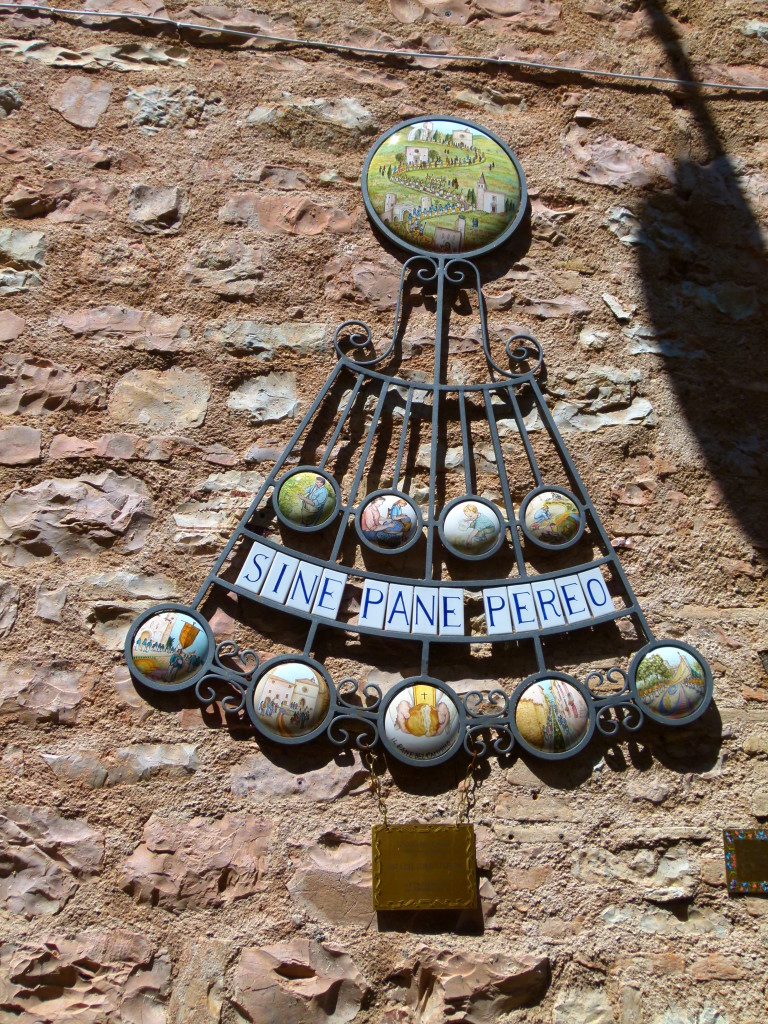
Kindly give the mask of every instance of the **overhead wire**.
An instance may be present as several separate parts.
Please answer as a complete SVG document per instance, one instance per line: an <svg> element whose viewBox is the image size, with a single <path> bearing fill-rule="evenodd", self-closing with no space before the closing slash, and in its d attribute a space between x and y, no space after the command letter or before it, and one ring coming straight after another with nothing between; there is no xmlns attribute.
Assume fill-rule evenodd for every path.
<svg viewBox="0 0 768 1024"><path fill-rule="evenodd" d="M70 17L94 19L119 19L147 22L178 31L185 30L201 33L218 33L222 35L274 43L298 48L368 56L474 63L494 67L510 67L571 74L585 77L688 88L703 88L745 93L768 93L768 86L668 77L581 67L517 58L371 47L347 43L305 39L230 27L182 21L149 14L50 7L43 4L13 3L1 2L0 10L14 10L18 12L40 12L55 17Z"/></svg>

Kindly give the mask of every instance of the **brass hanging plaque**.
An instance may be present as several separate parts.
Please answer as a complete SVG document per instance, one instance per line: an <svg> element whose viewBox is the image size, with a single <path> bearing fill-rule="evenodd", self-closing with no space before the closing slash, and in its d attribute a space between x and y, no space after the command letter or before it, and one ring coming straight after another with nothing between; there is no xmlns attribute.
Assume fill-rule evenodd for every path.
<svg viewBox="0 0 768 1024"><path fill-rule="evenodd" d="M768 894L768 831L764 829L727 829L723 832L727 886L730 894Z"/></svg>
<svg viewBox="0 0 768 1024"><path fill-rule="evenodd" d="M474 828L468 824L430 824L409 823L401 825L375 825L372 831L373 904L375 910L445 910L474 909L477 905L476 859Z"/></svg>

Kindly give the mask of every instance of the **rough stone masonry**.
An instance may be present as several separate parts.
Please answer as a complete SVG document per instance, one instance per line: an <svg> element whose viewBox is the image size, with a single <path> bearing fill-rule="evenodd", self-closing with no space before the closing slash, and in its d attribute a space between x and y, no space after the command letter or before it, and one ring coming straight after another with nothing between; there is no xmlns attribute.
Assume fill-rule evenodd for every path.
<svg viewBox="0 0 768 1024"><path fill-rule="evenodd" d="M768 902L729 898L723 886L721 828L768 818L768 615L766 611L766 214L768 210L768 115L765 96L621 84L568 74L492 69L422 58L369 59L239 40L221 33L226 26L382 47L526 57L565 64L678 76L691 64L700 78L768 86L767 24L755 3L570 0L403 0L188 7L145 0L87 0L88 11L130 9L205 23L207 33L167 33L132 22L3 12L0 16L0 343L0 577L0 793L0 1018L31 1024L271 1024L275 1022L595 1024L756 1024L765 1020ZM424 113L464 116L491 128L516 150L531 187L530 229L483 266L492 330L532 332L545 346L547 399L654 630L701 648L715 671L715 709L695 726L603 742L566 765L490 759L474 793L482 917L376 919L371 906L370 829L379 819L364 764L327 746L269 750L225 717L181 704L153 707L134 692L120 655L126 628L139 611L162 600L188 601L333 364L333 326L358 315L381 337L391 330L400 264L367 228L358 181L371 140L399 120ZM461 763L414 776L395 766L382 777L391 820L452 821ZM464 381L483 373L476 320L461 306L451 322L450 371ZM615 629L602 650L563 645L559 667L576 673L628 659L632 638ZM407 670L374 644L334 670L389 686ZM449 681L459 692L517 681L496 658L455 663ZM429 303L415 307L405 347L415 373L429 364ZM212 619L217 638L249 639L247 612L225 602ZM290 648L290 634L262 636L263 653ZM475 452L480 477L493 452Z"/></svg>

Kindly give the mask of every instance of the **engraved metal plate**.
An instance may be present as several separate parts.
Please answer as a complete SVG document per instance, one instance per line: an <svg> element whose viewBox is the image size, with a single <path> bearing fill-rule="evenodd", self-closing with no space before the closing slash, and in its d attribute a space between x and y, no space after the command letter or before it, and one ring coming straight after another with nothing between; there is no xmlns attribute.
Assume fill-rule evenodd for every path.
<svg viewBox="0 0 768 1024"><path fill-rule="evenodd" d="M723 831L727 886L730 894L768 894L768 829L739 829L731 828Z"/></svg>
<svg viewBox="0 0 768 1024"><path fill-rule="evenodd" d="M431 824L410 823L401 825L375 825L372 832L373 901L375 910L445 910L474 909L477 905L475 838L473 826L466 824Z"/></svg>

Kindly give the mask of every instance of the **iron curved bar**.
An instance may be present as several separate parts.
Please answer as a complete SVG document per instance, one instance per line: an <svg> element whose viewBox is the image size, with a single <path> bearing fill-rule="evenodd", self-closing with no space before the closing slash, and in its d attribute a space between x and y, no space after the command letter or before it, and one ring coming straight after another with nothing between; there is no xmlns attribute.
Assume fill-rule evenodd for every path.
<svg viewBox="0 0 768 1024"><path fill-rule="evenodd" d="M260 663L259 655L252 649L245 649L241 652L238 644L232 640L219 641L215 648L214 661L216 666L223 673L225 678L241 675L250 680ZM240 658L244 662L253 661L251 668L245 666L241 669L231 668L222 662L222 657Z"/></svg>
<svg viewBox="0 0 768 1024"><path fill-rule="evenodd" d="M487 745L485 741L481 736L486 726L476 725L472 725L466 729L463 741L463 748L470 757L483 758L487 753Z"/></svg>
<svg viewBox="0 0 768 1024"><path fill-rule="evenodd" d="M359 685L355 679L348 677L339 682L336 687L337 707L342 708L349 708L357 713L371 715L375 714L379 709L383 695L380 687L373 683L367 683L362 690L362 696L371 702L362 706L353 702L350 698L360 693Z"/></svg>
<svg viewBox="0 0 768 1024"><path fill-rule="evenodd" d="M468 272L474 273L479 289L479 274L475 265L469 260L459 257L447 261L444 272L446 281L451 284L456 286L460 286L466 283Z"/></svg>
<svg viewBox="0 0 768 1024"><path fill-rule="evenodd" d="M343 360L348 360L348 355L341 346L340 339L346 330L353 327L362 329L362 334L351 332L348 337L348 343L353 349L361 350L372 344L372 332L370 328L364 321L356 319L350 319L341 323L334 332L333 344L338 356ZM384 356L375 356L370 359L357 359L351 360L355 366L373 366Z"/></svg>
<svg viewBox="0 0 768 1024"><path fill-rule="evenodd" d="M511 377L515 379L537 373L543 364L544 356L542 345L535 337L521 333L513 336L506 342L505 349L509 362L519 364L529 359L528 348L524 345L513 348L514 343L523 340L535 350L535 360L533 366L529 366L523 373L513 373Z"/></svg>
<svg viewBox="0 0 768 1024"><path fill-rule="evenodd" d="M230 673L223 674L215 670L203 676L195 685L195 694L197 698L204 707L209 706L215 702L218 698L217 690L213 683L225 684L233 688L237 692L224 695L219 702L226 713L238 713L244 709L247 689L243 681L233 677Z"/></svg>
<svg viewBox="0 0 768 1024"><path fill-rule="evenodd" d="M348 725L353 725L357 734L355 738L354 744L357 749L365 751L373 747L379 740L380 735L378 721L373 717L362 717L359 712L353 715L338 715L331 719L326 731L329 740L334 746L342 747L350 744L351 734Z"/></svg>
<svg viewBox="0 0 768 1024"><path fill-rule="evenodd" d="M634 702L623 699L617 699L604 703L597 709L596 720L596 727L601 734L608 737L616 736L621 728L630 733L638 731L643 725L645 717L642 711Z"/></svg>
<svg viewBox="0 0 768 1024"><path fill-rule="evenodd" d="M509 695L502 690L497 688L484 695L481 691L471 691L465 695L462 701L468 718L473 719L481 719L487 723L506 718L509 711ZM484 703L490 703L494 708L494 712L480 711L480 706ZM499 703L502 707L497 710Z"/></svg>
<svg viewBox="0 0 768 1024"><path fill-rule="evenodd" d="M630 693L627 672L618 666L613 666L605 671L594 670L586 676L584 683L589 690L594 700L598 706L617 703ZM590 684L594 679L598 686L606 681L610 683L621 683L621 689L613 693L602 696L596 692Z"/></svg>
<svg viewBox="0 0 768 1024"><path fill-rule="evenodd" d="M508 754L515 748L515 737L512 729L508 726L493 726L498 734L492 745L494 753L499 754Z"/></svg>

